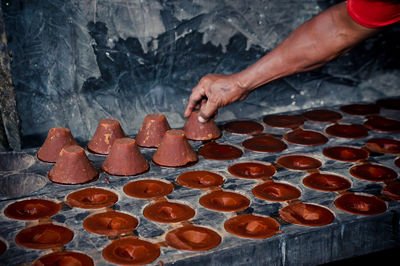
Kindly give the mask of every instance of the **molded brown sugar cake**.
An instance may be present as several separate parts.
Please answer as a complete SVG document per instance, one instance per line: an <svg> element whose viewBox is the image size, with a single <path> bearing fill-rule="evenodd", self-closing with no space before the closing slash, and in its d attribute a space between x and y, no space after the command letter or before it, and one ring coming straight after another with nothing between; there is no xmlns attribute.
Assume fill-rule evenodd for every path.
<svg viewBox="0 0 400 266"><path fill-rule="evenodd" d="M160 145L156 151L153 156L153 160L156 164L164 166L173 167L183 166L189 163L194 162L198 160L197 154L193 150L186 138L184 132L181 130L168 130L165 134Z"/></svg>
<svg viewBox="0 0 400 266"><path fill-rule="evenodd" d="M142 155L139 150L134 139L128 138L122 138L115 140L110 152L103 164L102 169L106 172L112 175L118 175L123 176L136 175L145 172L149 169L149 165L146 159Z"/></svg>
<svg viewBox="0 0 400 266"><path fill-rule="evenodd" d="M84 150L79 146L75 145L71 145L62 149L54 167L53 167L48 174L49 179L53 182L63 184L79 184L86 183L96 178L100 174L90 163L86 155Z"/></svg>
<svg viewBox="0 0 400 266"><path fill-rule="evenodd" d="M166 131L170 130L170 126L166 118L163 114L148 114L145 118L141 128L136 137L137 145L144 147L157 147L159 146Z"/></svg>
<svg viewBox="0 0 400 266"><path fill-rule="evenodd" d="M41 148L38 150L37 157L42 161L55 163L63 147L71 145L75 145L77 144L71 133L70 129L66 128L58 127L56 128L51 128L48 133L47 137Z"/></svg>
<svg viewBox="0 0 400 266"><path fill-rule="evenodd" d="M209 140L216 139L220 137L222 133L216 125L213 119L211 119L208 121L204 123L200 123L198 120L198 112L192 112L192 113L186 122L183 129L186 137L187 138L191 140Z"/></svg>
<svg viewBox="0 0 400 266"><path fill-rule="evenodd" d="M102 119L99 124L93 137L89 142L87 147L91 151L95 153L102 154L107 154L110 152L112 145L116 139L126 137L118 121L113 119Z"/></svg>

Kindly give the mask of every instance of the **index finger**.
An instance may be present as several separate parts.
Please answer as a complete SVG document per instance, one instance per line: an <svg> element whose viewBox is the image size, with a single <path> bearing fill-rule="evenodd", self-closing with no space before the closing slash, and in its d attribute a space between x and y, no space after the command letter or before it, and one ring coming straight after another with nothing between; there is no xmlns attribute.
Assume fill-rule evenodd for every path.
<svg viewBox="0 0 400 266"><path fill-rule="evenodd" d="M184 117L189 117L193 110L200 100L202 100L203 96L205 96L204 90L200 84L200 83L193 88L192 93L189 98L184 114Z"/></svg>

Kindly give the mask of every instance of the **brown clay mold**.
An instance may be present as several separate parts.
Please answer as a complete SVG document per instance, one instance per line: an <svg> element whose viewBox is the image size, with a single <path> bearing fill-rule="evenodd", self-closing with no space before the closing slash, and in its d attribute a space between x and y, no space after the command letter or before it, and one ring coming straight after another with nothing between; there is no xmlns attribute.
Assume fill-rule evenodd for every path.
<svg viewBox="0 0 400 266"><path fill-rule="evenodd" d="M281 140L268 135L264 135L266 136L256 136L246 140L242 142L242 144L246 149L254 151L263 152L273 153L276 152L280 152L286 149L287 145Z"/></svg>
<svg viewBox="0 0 400 266"><path fill-rule="evenodd" d="M311 110L303 113L303 118L304 116L307 120L317 122L335 122L341 119L342 119L342 115L340 113L333 111L325 109L321 109L317 110Z"/></svg>
<svg viewBox="0 0 400 266"><path fill-rule="evenodd" d="M73 137L70 130L71 129L59 127L57 128L51 128L48 133L47 137L45 141L38 151L37 155L38 159L42 161L54 163L57 159L62 149L63 148L70 145L77 145L77 143Z"/></svg>
<svg viewBox="0 0 400 266"><path fill-rule="evenodd" d="M304 130L299 128L285 134L283 135L284 139L291 143L303 145L307 145L312 146L322 145L328 142L328 138L322 134L318 132L310 130Z"/></svg>
<svg viewBox="0 0 400 266"><path fill-rule="evenodd" d="M62 149L54 167L50 171L48 174L50 181L61 184L81 184L89 182L93 180L98 177L99 171L94 168L89 161L84 150L80 146L74 145L70 145Z"/></svg>
<svg viewBox="0 0 400 266"><path fill-rule="evenodd" d="M334 220L334 216L332 212L327 208L314 204L305 203L301 202L295 202L279 210L280 217L284 220L289 223L305 226L315 227L319 226L323 226L332 223Z"/></svg>
<svg viewBox="0 0 400 266"><path fill-rule="evenodd" d="M390 183L382 189L382 194L386 196L395 201L400 201L400 182L392 182Z"/></svg>
<svg viewBox="0 0 400 266"><path fill-rule="evenodd" d="M104 248L102 254L104 259L112 263L123 265L141 265L150 263L157 259L160 255L160 249L158 245L147 241L141 240L135 237L124 237L113 241L113 242Z"/></svg>
<svg viewBox="0 0 400 266"><path fill-rule="evenodd" d="M45 255L34 261L33 266L53 265L72 266L94 266L94 262L93 262L92 258L91 258L85 254L79 252L67 251L61 251L59 252L55 252Z"/></svg>
<svg viewBox="0 0 400 266"><path fill-rule="evenodd" d="M153 162L158 165L170 167L175 167L184 166L190 163L194 163L198 161L197 154L193 150L185 136L184 132L181 130L168 130L165 134L163 138L161 143L156 151L153 156Z"/></svg>
<svg viewBox="0 0 400 266"><path fill-rule="evenodd" d="M187 139L198 141L202 141L209 140L218 139L222 134L220 130L215 123L213 119L211 119L204 123L199 122L198 120L198 116L199 116L198 112L192 112L185 124L183 130Z"/></svg>
<svg viewBox="0 0 400 266"><path fill-rule="evenodd" d="M234 146L226 144L221 144L214 142L210 142L205 144L199 148L198 153L206 159L217 160L231 160L235 159L240 158L243 154L242 150Z"/></svg>
<svg viewBox="0 0 400 266"><path fill-rule="evenodd" d="M166 196L172 192L174 188L173 184L168 182L157 180L150 179L141 180L133 181L124 186L123 191L129 196L137 198L141 198L146 199Z"/></svg>
<svg viewBox="0 0 400 266"><path fill-rule="evenodd" d="M99 154L108 154L110 151L113 144L116 139L126 137L118 121L114 119L102 119L99 123L95 133L91 140L89 142L87 146L90 151Z"/></svg>
<svg viewBox="0 0 400 266"><path fill-rule="evenodd" d="M347 105L340 107L341 111L342 111L348 114L355 115L364 116L377 114L380 112L380 108L378 105L374 104L350 104L348 105Z"/></svg>
<svg viewBox="0 0 400 266"><path fill-rule="evenodd" d="M400 158L397 158L394 162L395 165L400 168Z"/></svg>
<svg viewBox="0 0 400 266"><path fill-rule="evenodd" d="M206 189L221 186L224 182L223 178L221 175L208 171L187 171L189 172L185 172L178 176L177 181L180 185L191 188L202 189Z"/></svg>
<svg viewBox="0 0 400 266"><path fill-rule="evenodd" d="M212 249L218 246L222 240L220 236L214 231L205 227L191 225L187 225L176 229L171 231L166 234L166 241L168 245L176 249L182 250L195 251L203 251Z"/></svg>
<svg viewBox="0 0 400 266"><path fill-rule="evenodd" d="M365 144L365 145L370 151L375 152L387 154L400 154L400 141L392 139L384 138L372 138L374 139L369 139Z"/></svg>
<svg viewBox="0 0 400 266"><path fill-rule="evenodd" d="M325 132L329 135L336 137L345 138L356 139L363 138L368 136L368 130L362 126L361 125L351 124L336 124L330 126L325 129Z"/></svg>
<svg viewBox="0 0 400 266"><path fill-rule="evenodd" d="M145 117L143 124L136 137L137 144L142 147L157 148L160 144L165 132L171 129L169 124L166 118L163 114L155 113L157 114L150 114Z"/></svg>
<svg viewBox="0 0 400 266"><path fill-rule="evenodd" d="M96 234L115 237L116 236L131 234L138 225L138 220L130 215L121 212L113 211L107 211L107 212L95 214L88 217L84 220L83 225L86 231Z"/></svg>
<svg viewBox="0 0 400 266"><path fill-rule="evenodd" d="M322 173L312 173L304 178L303 180L303 184L308 187L312 189L317 190L329 192L338 192L348 190L351 186L351 182L345 178L344 177L332 174Z"/></svg>
<svg viewBox="0 0 400 266"><path fill-rule="evenodd" d="M214 191L201 197L199 201L202 206L209 209L217 211L228 212L236 212L244 210L250 205L250 200L246 197L238 193L227 191Z"/></svg>
<svg viewBox="0 0 400 266"><path fill-rule="evenodd" d="M292 155L288 155L282 156L277 159L277 164L282 167L293 170L297 170L302 171L307 170L316 169L322 166L322 162L315 158L310 156L298 154L294 154Z"/></svg>
<svg viewBox="0 0 400 266"><path fill-rule="evenodd" d="M258 185L252 189L253 195L259 198L264 200L277 202L284 201L289 201L297 199L301 196L301 191L297 188L293 186L286 183L270 181L267 181L262 184Z"/></svg>
<svg viewBox="0 0 400 266"><path fill-rule="evenodd" d="M382 213L386 211L387 207L386 203L382 200L372 195L364 194L349 193L339 196L334 202L335 206L339 209L353 214L364 215L374 215Z"/></svg>
<svg viewBox="0 0 400 266"><path fill-rule="evenodd" d="M372 163L365 163L357 165L356 165L351 168L350 169L350 174L355 177L361 179L369 181L378 182L386 182L391 181L397 179L397 173L392 169L383 165Z"/></svg>
<svg viewBox="0 0 400 266"><path fill-rule="evenodd" d="M273 236L279 232L280 225L277 221L270 217L264 217L251 214L242 214L236 216L229 219L224 223L224 227L226 231L232 234L240 237L258 239L263 239L268 238Z"/></svg>
<svg viewBox="0 0 400 266"><path fill-rule="evenodd" d="M300 115L269 115L264 117L263 122L269 126L273 127L284 128L296 128L304 124L304 118Z"/></svg>
<svg viewBox="0 0 400 266"><path fill-rule="evenodd" d="M67 196L66 201L69 206L74 207L86 209L97 209L106 207L110 207L118 201L118 197L115 193L105 189L99 188L84 188L86 189L79 190L72 193Z"/></svg>
<svg viewBox="0 0 400 266"><path fill-rule="evenodd" d="M149 205L145 207L143 211L143 215L148 219L156 222L163 223L174 223L188 220L194 217L195 213L195 210L187 205L175 202L161 201Z"/></svg>
<svg viewBox="0 0 400 266"><path fill-rule="evenodd" d="M331 159L336 160L343 161L354 162L367 159L369 156L369 152L364 149L360 148L353 147L347 146L331 146L333 147L328 147L323 150L323 155Z"/></svg>
<svg viewBox="0 0 400 266"><path fill-rule="evenodd" d="M364 127L369 128L367 129L383 132L400 132L400 121L383 117L379 116L374 116L369 118L367 118L369 119L363 123Z"/></svg>
<svg viewBox="0 0 400 266"><path fill-rule="evenodd" d="M268 178L274 175L276 171L275 167L272 165L268 163L258 162L240 162L242 163L237 163L230 166L229 165L228 171L233 175L240 178L255 179L264 178Z"/></svg>
<svg viewBox="0 0 400 266"><path fill-rule="evenodd" d="M262 133L264 129L263 125L257 122L249 120L237 120L239 121L234 121L226 123L223 125L223 129L231 133L240 134L245 134L249 135L258 134Z"/></svg>
<svg viewBox="0 0 400 266"><path fill-rule="evenodd" d="M27 200L23 200L15 202L7 206L7 207L4 211L5 215L10 218L20 220L36 220L44 218L48 218L58 213L61 209L61 204L49 200L39 199L29 199Z"/></svg>
<svg viewBox="0 0 400 266"><path fill-rule="evenodd" d="M137 145L135 140L130 138L120 138L115 140L113 146L112 144L111 150L103 164L102 169L106 172L112 175L123 176L131 176L140 174L145 172L149 170L149 165L147 161L143 156L140 151Z"/></svg>
<svg viewBox="0 0 400 266"><path fill-rule="evenodd" d="M73 239L74 233L69 229L63 226L52 224L40 224L35 226L29 227L24 229L18 233L15 239L16 244L22 247L30 249L49 249L61 247L68 243Z"/></svg>

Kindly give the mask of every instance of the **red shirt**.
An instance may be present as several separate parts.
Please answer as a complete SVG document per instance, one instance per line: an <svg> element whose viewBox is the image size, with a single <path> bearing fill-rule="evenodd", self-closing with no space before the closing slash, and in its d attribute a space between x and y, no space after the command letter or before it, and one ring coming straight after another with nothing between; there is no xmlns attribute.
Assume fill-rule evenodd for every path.
<svg viewBox="0 0 400 266"><path fill-rule="evenodd" d="M350 16L354 21L363 26L371 28L377 28L389 25L400 21L400 1L393 1L371 0L347 0L347 9Z"/></svg>

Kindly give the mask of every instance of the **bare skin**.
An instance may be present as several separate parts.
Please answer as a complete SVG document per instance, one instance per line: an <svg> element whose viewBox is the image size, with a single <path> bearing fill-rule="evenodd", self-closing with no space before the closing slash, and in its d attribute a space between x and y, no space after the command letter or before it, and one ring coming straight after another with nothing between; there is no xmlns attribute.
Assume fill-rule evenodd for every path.
<svg viewBox="0 0 400 266"><path fill-rule="evenodd" d="M347 12L346 3L344 2L329 8L303 24L294 31L280 44L276 48L252 65L240 72L231 75L209 74L203 77L200 81L193 89L184 114L185 117L189 117L192 111L196 109L200 109L199 122L205 122L216 115L218 108L231 104L239 100L244 100L248 94L257 88L274 80L297 73L314 69L324 65L334 59L343 55L360 42L379 32L379 29L368 28L360 25L353 21Z"/></svg>

